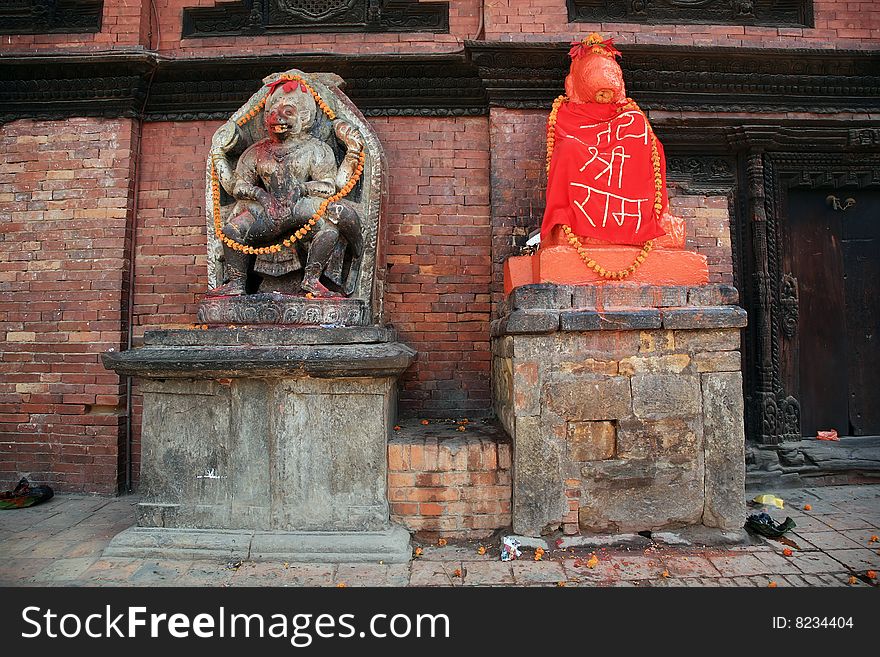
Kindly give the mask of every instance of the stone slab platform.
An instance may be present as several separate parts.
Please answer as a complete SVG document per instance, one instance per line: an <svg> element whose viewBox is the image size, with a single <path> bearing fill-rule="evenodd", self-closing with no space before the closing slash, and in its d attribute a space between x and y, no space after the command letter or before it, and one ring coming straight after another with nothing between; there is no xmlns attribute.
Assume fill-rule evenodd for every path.
<svg viewBox="0 0 880 657"><path fill-rule="evenodd" d="M273 532L238 530L183 529L144 527L132 527L115 536L103 552L105 558L221 559L234 560L327 563L408 563L412 552L409 533L401 527L391 526L388 530L365 532Z"/></svg>

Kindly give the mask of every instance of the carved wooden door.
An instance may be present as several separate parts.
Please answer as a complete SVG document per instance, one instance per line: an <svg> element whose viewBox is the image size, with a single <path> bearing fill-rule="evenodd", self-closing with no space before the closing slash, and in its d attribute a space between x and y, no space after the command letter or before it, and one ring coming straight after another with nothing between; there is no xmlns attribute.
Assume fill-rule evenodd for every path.
<svg viewBox="0 0 880 657"><path fill-rule="evenodd" d="M818 430L836 429L840 435L880 435L880 192L842 189L808 190L792 189L788 197L787 234L779 308L782 321L780 356L781 376L785 386L800 402L802 436L816 436Z"/></svg>

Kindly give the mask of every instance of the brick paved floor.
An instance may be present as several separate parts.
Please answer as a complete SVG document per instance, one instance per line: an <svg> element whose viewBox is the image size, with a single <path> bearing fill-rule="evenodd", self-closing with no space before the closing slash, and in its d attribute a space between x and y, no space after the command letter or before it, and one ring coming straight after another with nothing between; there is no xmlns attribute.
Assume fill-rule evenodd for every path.
<svg viewBox="0 0 880 657"><path fill-rule="evenodd" d="M787 545L757 538L754 545L727 547L683 547L658 544L636 547L551 549L536 563L533 549L524 547L521 559L508 563L500 562L498 541L421 545L423 553L409 564L294 564L244 561L237 569L216 560L143 560L100 557L104 548L115 534L133 524L136 497L106 498L64 494L34 508L0 512L0 585L17 586L336 586L560 586L715 586L829 586L877 586L866 574L880 568L880 542L871 539L880 533L880 485L823 487L782 491L786 508L769 510L776 520L792 516L798 525L788 536L792 556L782 554ZM586 564L593 553L599 561L591 568ZM477 553L481 543L486 549L485 556Z"/></svg>

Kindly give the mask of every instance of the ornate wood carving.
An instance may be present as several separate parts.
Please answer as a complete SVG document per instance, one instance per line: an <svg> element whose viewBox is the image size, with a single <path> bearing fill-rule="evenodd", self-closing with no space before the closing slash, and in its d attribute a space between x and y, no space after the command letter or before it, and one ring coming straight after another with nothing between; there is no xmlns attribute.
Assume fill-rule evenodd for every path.
<svg viewBox="0 0 880 657"><path fill-rule="evenodd" d="M812 0L567 0L569 22L612 23L625 22L647 24L717 24L810 27L814 25Z"/></svg>
<svg viewBox="0 0 880 657"><path fill-rule="evenodd" d="M627 47L623 62L629 92L645 110L704 112L809 112L829 115L840 112L880 113L880 54L855 51L784 51L715 48L693 49L640 45ZM290 56L224 57L197 59L159 59L151 55L99 55L86 53L52 57L41 55L0 58L0 121L31 116L120 115L140 110L146 82L154 71L146 114L149 120L197 120L223 117L240 105L253 90L254 80L290 65ZM465 53L445 54L365 56L298 55L296 59L303 70L334 70L347 81L346 91L366 115L420 115L435 116L487 114L489 106L546 109L562 89L562 75L567 65L567 51L558 44L512 44L468 42ZM869 150L880 143L880 132L873 126L850 125L842 143L848 147ZM725 120L717 117L699 128L701 138L717 139ZM697 122L692 118L685 128L662 137L677 139L677 133L696 134ZM786 137L797 140L797 129Z"/></svg>
<svg viewBox="0 0 880 657"><path fill-rule="evenodd" d="M4 0L0 5L0 33L5 34L86 33L100 32L102 22L103 0Z"/></svg>
<svg viewBox="0 0 880 657"><path fill-rule="evenodd" d="M796 334L799 315L798 300L798 287L797 278L790 274L785 274L782 279L780 295L781 324L784 335L789 338L793 337Z"/></svg>
<svg viewBox="0 0 880 657"><path fill-rule="evenodd" d="M867 107L880 108L880 56L875 52L724 48L701 48L636 44L621 47L623 54L621 63L628 92L643 108L670 111L742 112L865 112ZM511 108L546 108L563 89L563 78L568 68L568 46L563 44L511 44L468 41L465 47L485 83L491 104Z"/></svg>
<svg viewBox="0 0 880 657"><path fill-rule="evenodd" d="M850 152L847 128L796 131L779 127L759 126L744 126L732 131L731 144L744 148L743 169L747 179L747 211L736 219L746 229L743 235L746 240L741 269L752 272L751 280L743 280L743 299L750 316L746 374L748 436L755 436L762 444L773 445L801 439L799 402L783 388L781 372L781 340L795 336L798 319L798 295L796 279L782 270L782 241L786 226L786 201L789 189L796 187L819 188L880 188L880 149L856 155ZM824 152L818 151L817 145L830 149Z"/></svg>
<svg viewBox="0 0 880 657"><path fill-rule="evenodd" d="M449 2L419 2L415 0L238 0L230 2L218 2L214 7L191 7L183 9L182 34L184 38L311 32L424 32L445 33L449 32Z"/></svg>

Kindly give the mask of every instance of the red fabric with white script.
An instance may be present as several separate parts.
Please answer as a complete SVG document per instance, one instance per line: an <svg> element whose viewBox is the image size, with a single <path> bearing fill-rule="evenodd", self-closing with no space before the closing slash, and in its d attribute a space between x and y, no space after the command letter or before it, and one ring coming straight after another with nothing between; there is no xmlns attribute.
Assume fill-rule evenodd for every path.
<svg viewBox="0 0 880 657"><path fill-rule="evenodd" d="M657 220L654 210L655 184L651 153L651 130L645 116L638 110L621 111L621 105L613 104L565 102L559 107L555 129L555 140L548 180L547 201L541 231L543 241L555 225L568 224L576 235L595 238L617 244L641 245L666 233ZM668 209L665 173L665 157L659 139L657 143L662 175L663 213Z"/></svg>

